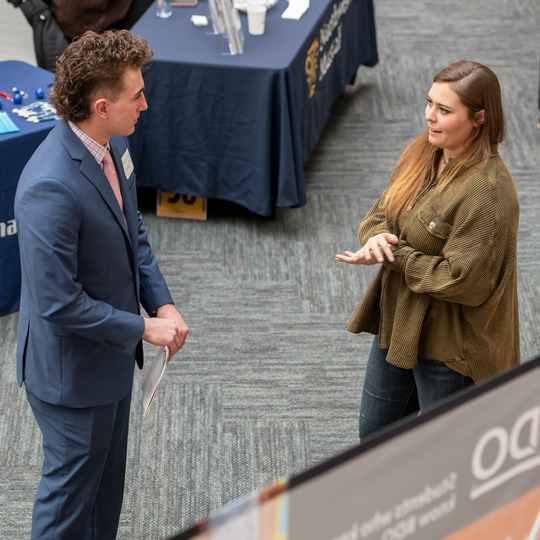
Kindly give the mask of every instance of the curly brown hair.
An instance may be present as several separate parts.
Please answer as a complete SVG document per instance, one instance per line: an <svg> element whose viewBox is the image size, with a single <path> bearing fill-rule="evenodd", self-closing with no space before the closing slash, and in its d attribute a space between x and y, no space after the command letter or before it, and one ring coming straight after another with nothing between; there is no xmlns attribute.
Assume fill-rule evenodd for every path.
<svg viewBox="0 0 540 540"><path fill-rule="evenodd" d="M114 102L122 90L122 77L126 69L144 69L149 67L153 52L145 40L125 30L109 30L101 32L87 31L80 37L73 41L57 60L55 77L53 81L49 100L56 109L59 116L69 121L80 122L89 118L91 102L99 96L105 97Z"/></svg>

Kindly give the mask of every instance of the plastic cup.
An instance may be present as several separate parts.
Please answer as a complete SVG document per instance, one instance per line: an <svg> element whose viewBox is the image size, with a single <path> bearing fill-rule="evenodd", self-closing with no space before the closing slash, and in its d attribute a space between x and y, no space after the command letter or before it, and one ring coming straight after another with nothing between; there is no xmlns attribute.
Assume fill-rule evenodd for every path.
<svg viewBox="0 0 540 540"><path fill-rule="evenodd" d="M260 35L264 34L265 26L265 22L267 9L265 5L261 4L249 3L248 1L247 8L248 30L251 35Z"/></svg>
<svg viewBox="0 0 540 540"><path fill-rule="evenodd" d="M160 18L167 18L171 17L172 13L172 8L170 2L170 0L156 0L156 16Z"/></svg>

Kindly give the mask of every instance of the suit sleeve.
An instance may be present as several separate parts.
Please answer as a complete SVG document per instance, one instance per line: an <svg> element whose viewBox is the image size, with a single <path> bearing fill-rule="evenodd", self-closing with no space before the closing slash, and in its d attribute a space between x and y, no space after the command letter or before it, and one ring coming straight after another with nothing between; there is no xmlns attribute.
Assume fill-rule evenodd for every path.
<svg viewBox="0 0 540 540"><path fill-rule="evenodd" d="M137 210L138 224L138 247L139 267L140 289L141 303L148 314L153 315L159 307L168 303L174 303L165 280L161 272L156 258L148 241L147 234L143 227L143 218L141 213Z"/></svg>

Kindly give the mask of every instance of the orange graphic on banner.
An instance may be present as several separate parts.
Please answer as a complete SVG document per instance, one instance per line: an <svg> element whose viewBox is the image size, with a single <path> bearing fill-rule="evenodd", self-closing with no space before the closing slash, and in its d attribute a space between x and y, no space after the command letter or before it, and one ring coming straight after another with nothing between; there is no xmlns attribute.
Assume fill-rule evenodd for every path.
<svg viewBox="0 0 540 540"><path fill-rule="evenodd" d="M504 506L488 514L464 528L444 538L443 540L478 540L482 539L497 540L540 540L540 486Z"/></svg>
<svg viewBox="0 0 540 540"><path fill-rule="evenodd" d="M286 481L282 479L275 483L249 495L245 499L231 503L209 518L204 519L196 525L201 532L192 538L196 540L288 540L289 512L289 506L287 489L288 485Z"/></svg>
<svg viewBox="0 0 540 540"><path fill-rule="evenodd" d="M288 540L288 496L285 492L287 488L287 484L285 480L281 479L276 483L261 490L259 494L260 511L259 540Z"/></svg>

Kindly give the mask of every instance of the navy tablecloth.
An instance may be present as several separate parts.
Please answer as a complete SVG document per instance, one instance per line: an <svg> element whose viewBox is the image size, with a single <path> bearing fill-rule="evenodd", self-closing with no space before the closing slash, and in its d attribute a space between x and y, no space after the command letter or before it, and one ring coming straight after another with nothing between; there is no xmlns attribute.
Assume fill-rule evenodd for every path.
<svg viewBox="0 0 540 540"><path fill-rule="evenodd" d="M311 0L311 6L299 21L280 19L288 4L287 0L278 0L276 5L268 10L264 36L248 35L246 14L240 14L245 37L244 55L225 54L227 46L222 36L210 34L210 28L195 28L190 21L191 14L207 14L207 4L204 0L195 8L174 8L171 19L162 20L156 17L152 6L131 31L146 39L155 53L151 68L144 74L149 110L141 114L135 132L130 138L139 187L153 187L165 191L233 201L260 215L271 215L276 206L300 206L306 203L303 166L316 144L334 103L341 95L345 86L353 80L358 67L362 64L372 66L378 62L372 0Z"/></svg>
<svg viewBox="0 0 540 540"><path fill-rule="evenodd" d="M6 112L21 131L7 134L0 134L0 316L17 310L19 306L20 286L21 275L18 242L14 217L14 198L18 181L25 164L50 130L56 125L57 121L52 121L35 124L26 121L11 112L15 105L10 101L0 97L2 101L2 111ZM0 61L0 92L11 93L13 86L28 93L20 107L36 101L35 90L40 87L47 93L54 74L47 71L19 61Z"/></svg>

